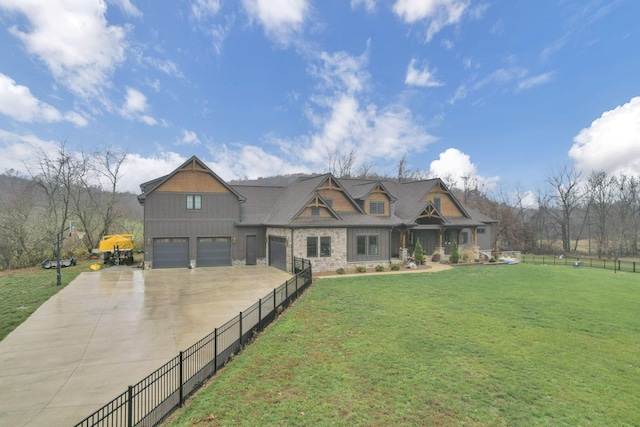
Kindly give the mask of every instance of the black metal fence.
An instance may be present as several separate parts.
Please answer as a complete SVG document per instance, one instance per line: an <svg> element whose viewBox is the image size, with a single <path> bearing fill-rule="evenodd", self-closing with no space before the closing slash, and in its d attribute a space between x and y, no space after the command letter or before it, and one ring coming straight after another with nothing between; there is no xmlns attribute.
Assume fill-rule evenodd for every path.
<svg viewBox="0 0 640 427"><path fill-rule="evenodd" d="M542 265L553 265L579 267L587 267L609 269L614 271L629 272L633 273L640 272L640 265L637 266L637 261L604 259L600 258L578 258L550 256L521 255L521 262L524 263Z"/></svg>
<svg viewBox="0 0 640 427"><path fill-rule="evenodd" d="M76 425L76 427L105 426L123 427L144 426L156 426L174 410L183 405L186 398L194 392L235 354L251 341L252 337L275 319L279 311L287 308L312 282L311 264L309 260L294 257L294 276L234 318L230 320L172 359L157 370L101 408Z"/></svg>

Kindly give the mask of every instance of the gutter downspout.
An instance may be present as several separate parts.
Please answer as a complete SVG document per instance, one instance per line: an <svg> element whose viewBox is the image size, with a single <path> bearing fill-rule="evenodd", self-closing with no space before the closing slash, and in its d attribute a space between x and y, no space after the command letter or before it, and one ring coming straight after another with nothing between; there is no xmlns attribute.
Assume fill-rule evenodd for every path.
<svg viewBox="0 0 640 427"><path fill-rule="evenodd" d="M291 258L292 266L291 273L294 274L295 274L295 265L294 246L294 233L295 229L296 228L292 227L291 232Z"/></svg>

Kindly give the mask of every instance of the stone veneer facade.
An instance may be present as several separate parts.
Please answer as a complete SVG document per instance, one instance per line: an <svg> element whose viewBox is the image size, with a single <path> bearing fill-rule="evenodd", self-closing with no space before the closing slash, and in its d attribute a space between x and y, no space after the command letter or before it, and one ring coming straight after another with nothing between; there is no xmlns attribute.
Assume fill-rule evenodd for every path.
<svg viewBox="0 0 640 427"><path fill-rule="evenodd" d="M269 260L269 237L281 237L287 239L286 260L286 271L292 274L292 260L290 246L291 234L291 230L286 228L281 228L267 227L266 232L266 237L267 251L265 260Z"/></svg>
<svg viewBox="0 0 640 427"><path fill-rule="evenodd" d="M347 230L344 228L304 228L304 229L294 229L294 253L296 257L304 258L310 260L312 267L312 271L316 272L327 271L333 271L341 267L345 268L347 263ZM307 257L307 237L331 237L331 257Z"/></svg>

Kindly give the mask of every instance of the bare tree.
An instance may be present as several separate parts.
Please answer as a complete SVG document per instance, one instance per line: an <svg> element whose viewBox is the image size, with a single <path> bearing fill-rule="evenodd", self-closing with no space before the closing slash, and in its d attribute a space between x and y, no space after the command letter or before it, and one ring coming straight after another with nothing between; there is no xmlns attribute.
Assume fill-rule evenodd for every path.
<svg viewBox="0 0 640 427"><path fill-rule="evenodd" d="M351 177L353 168L356 161L356 150L352 149L349 153L345 154L341 152L337 147L332 151L327 149L327 162L329 167L329 171L334 175L338 177L342 177L346 178Z"/></svg>
<svg viewBox="0 0 640 427"><path fill-rule="evenodd" d="M551 188L549 203L550 208L549 212L560 228L562 239L562 246L564 251L568 253L571 252L571 222L573 212L579 207L584 195L581 186L581 173L576 170L575 166L563 165L552 171L551 175L546 179Z"/></svg>
<svg viewBox="0 0 640 427"><path fill-rule="evenodd" d="M119 206L118 186L122 178L121 167L127 155L111 145L103 149L99 149L89 155L81 154L90 172L83 176L73 198L74 206L73 213L78 220L81 228L87 233L83 241L86 248L89 252L96 248L101 237L106 234L110 234L114 225L123 214Z"/></svg>
<svg viewBox="0 0 640 427"><path fill-rule="evenodd" d="M592 214L595 218L593 222L596 234L597 253L599 258L607 251L608 243L607 241L608 237L607 228L609 221L609 216L612 205L616 183L615 177L609 176L605 171L593 171L587 181L587 189L589 197L588 206L588 211L590 215Z"/></svg>

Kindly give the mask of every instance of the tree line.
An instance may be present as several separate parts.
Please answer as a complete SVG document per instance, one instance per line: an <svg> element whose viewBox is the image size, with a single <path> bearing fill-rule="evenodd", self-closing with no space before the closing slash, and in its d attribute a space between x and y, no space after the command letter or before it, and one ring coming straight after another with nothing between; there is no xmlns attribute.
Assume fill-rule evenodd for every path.
<svg viewBox="0 0 640 427"><path fill-rule="evenodd" d="M138 210L132 209L124 200L124 195L117 190L122 177L122 166L127 154L111 146L87 153L70 150L66 142L61 142L51 152L41 148L34 153L34 160L25 165L28 173L20 173L13 170L6 171L2 177L2 190L0 194L0 267L4 269L36 265L44 259L54 257L57 239L61 237L65 253L60 257L68 257L74 251L89 255L104 234L131 232L133 227L140 227L141 217ZM69 238L72 231L81 231L86 233L81 239ZM75 224L75 230L69 228L71 224Z"/></svg>
<svg viewBox="0 0 640 427"><path fill-rule="evenodd" d="M119 192L118 187L122 179L122 166L127 154L112 145L89 153L70 150L65 142L60 142L53 151L38 149L32 162L26 165L28 173L22 174L11 170L4 173L0 182L0 269L35 265L44 259L53 256L58 235L68 238L70 222L76 223L76 229L86 233L82 239L65 239L65 251L76 250L87 254L97 247L102 235L119 233L142 233L141 209L133 195ZM586 177L572 165L566 164L553 169L535 194L517 189L509 191L504 188L486 191L476 177L469 175L456 178L454 174L439 177L464 204L496 220L497 224L492 229L492 243L494 247L509 250L518 250L528 253L564 253L593 254L601 257L637 256L640 225L640 179L629 175L611 175L603 171L593 171ZM326 169L338 177L395 179L402 182L435 178L426 171L409 169L406 155L399 160L395 177L377 175L374 164L362 164L356 169L357 159L355 151L343 154L336 150L326 153ZM134 204L125 202L127 195Z"/></svg>

